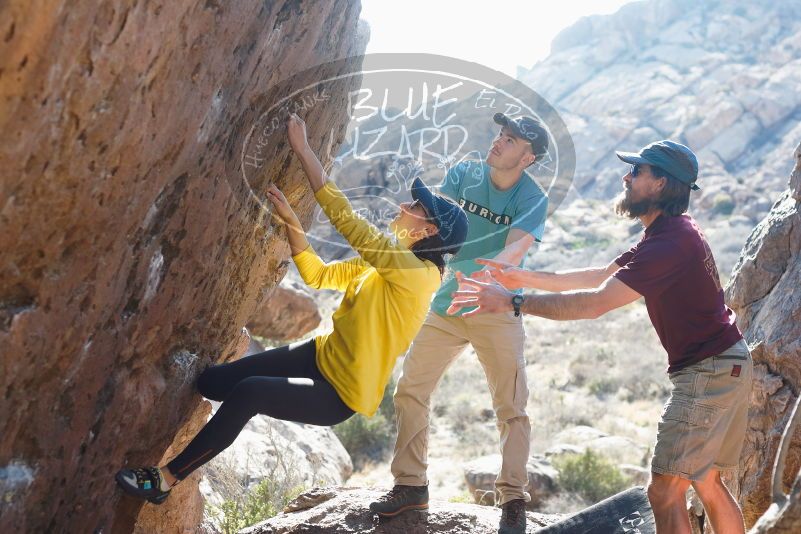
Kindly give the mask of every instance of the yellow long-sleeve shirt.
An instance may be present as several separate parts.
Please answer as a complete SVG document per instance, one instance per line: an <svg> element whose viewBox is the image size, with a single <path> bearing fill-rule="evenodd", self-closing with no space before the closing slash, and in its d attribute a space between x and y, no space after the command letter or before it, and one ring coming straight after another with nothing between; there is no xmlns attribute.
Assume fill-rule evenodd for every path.
<svg viewBox="0 0 801 534"><path fill-rule="evenodd" d="M348 260L325 264L310 246L293 257L302 278L312 288L345 291L340 305L333 315L333 331L315 338L317 366L333 386L345 404L355 411L370 416L376 412L398 356L405 352L422 325L429 308L431 299L441 283L439 270L432 262L418 259L409 249L395 243L377 228L353 211L350 203L333 182L328 181L315 195L322 208L336 228L360 255Z"/></svg>

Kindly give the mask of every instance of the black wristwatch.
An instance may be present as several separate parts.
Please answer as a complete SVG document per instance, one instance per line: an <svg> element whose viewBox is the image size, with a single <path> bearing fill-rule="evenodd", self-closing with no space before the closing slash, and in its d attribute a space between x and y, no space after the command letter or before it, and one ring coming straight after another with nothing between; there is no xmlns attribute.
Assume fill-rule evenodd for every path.
<svg viewBox="0 0 801 534"><path fill-rule="evenodd" d="M523 296L518 294L517 294L513 296L512 301L514 312L515 317L519 317L520 315L520 309L521 305L523 302Z"/></svg>

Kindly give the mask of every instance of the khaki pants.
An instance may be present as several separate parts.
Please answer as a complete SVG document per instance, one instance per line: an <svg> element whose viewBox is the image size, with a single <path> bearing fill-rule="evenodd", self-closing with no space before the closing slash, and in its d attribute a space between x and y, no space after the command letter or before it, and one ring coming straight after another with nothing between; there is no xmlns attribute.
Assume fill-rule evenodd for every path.
<svg viewBox="0 0 801 534"><path fill-rule="evenodd" d="M502 468L496 480L496 490L500 494L499 505L516 498L530 499L525 490L528 480L526 465L528 460L530 439L530 425L526 410L528 395L523 351L525 336L520 317L514 317L513 312L479 315L467 318L442 316L430 311L426 320L407 354L394 396L398 433L391 468L396 484L419 486L428 484L426 477L431 395L446 370L470 343L474 348L486 375L500 434L500 448L502 456Z"/></svg>

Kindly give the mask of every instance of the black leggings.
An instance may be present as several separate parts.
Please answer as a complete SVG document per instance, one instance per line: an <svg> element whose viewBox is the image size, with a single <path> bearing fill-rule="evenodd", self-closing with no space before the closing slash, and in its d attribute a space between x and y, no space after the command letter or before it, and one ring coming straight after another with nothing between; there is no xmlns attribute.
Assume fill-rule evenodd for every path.
<svg viewBox="0 0 801 534"><path fill-rule="evenodd" d="M354 413L341 399L333 387L322 375L317 367L314 339L297 345L280 347L242 358L234 362L213 366L203 371L197 381L198 391L206 398L222 402L215 414L185 449L166 466L177 479L183 479L229 446L253 416L261 414L279 419L330 427L351 417Z"/></svg>

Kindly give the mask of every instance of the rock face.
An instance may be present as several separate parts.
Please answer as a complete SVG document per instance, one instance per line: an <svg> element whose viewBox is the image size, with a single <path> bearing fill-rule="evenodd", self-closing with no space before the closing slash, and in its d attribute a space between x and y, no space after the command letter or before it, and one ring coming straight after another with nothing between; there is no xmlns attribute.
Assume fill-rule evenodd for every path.
<svg viewBox="0 0 801 534"><path fill-rule="evenodd" d="M168 501L159 506L148 503L143 506L136 519L136 523L133 530L137 534L146 534L156 532L163 534L187 534L194 531L196 526L200 524L204 518L205 502L198 488L202 476L200 472L195 472L172 490ZM209 402L203 402L198 409L194 410L191 418L183 427L163 456L159 466L170 460L182 450L204 425L208 418L210 411L210 406ZM238 350L242 350L245 336L244 332Z"/></svg>
<svg viewBox="0 0 801 534"><path fill-rule="evenodd" d="M58 532L79 529L88 532L131 532L143 504L118 493L112 475L122 465L156 464L169 448L180 428L192 422L200 399L193 391L194 378L208 364L238 355L241 330L263 296L283 277L289 253L281 229L253 197L273 180L282 188L308 225L314 200L286 143L277 142L263 158L258 183L244 180L239 159L246 138L262 112L278 97L337 72L319 72L295 79L280 96L269 91L279 82L318 64L363 53L366 37L358 32L359 1L305 2L195 1L145 2L118 0L72 5L59 0L42 9L32 2L14 0L0 4L0 126L2 130L0 196L0 373L0 484L3 496L0 532ZM347 94L359 81L352 77L328 88L326 104L305 110L313 150L339 145L342 135L334 135L346 122Z"/></svg>
<svg viewBox="0 0 801 534"><path fill-rule="evenodd" d="M501 468L502 459L499 453L482 457L465 464L464 469L465 480L468 490L478 504L495 504L495 480ZM527 465L528 483L526 490L532 498L526 506L532 510L537 510L545 498L557 491L557 485L558 471L543 457L535 455L529 458Z"/></svg>
<svg viewBox="0 0 801 534"><path fill-rule="evenodd" d="M775 457L781 435L796 399L801 391L801 230L801 148L800 144L794 154L795 166L790 179L790 187L774 205L770 213L755 229L746 243L731 283L727 288L727 299L738 315L738 323L751 347L755 365L754 385L749 416L749 427L741 462L739 481L743 509L747 525L752 525L771 503L770 480ZM796 432L788 456L783 478L787 493L801 466L801 432ZM801 521L795 527L801 528Z"/></svg>
<svg viewBox="0 0 801 534"><path fill-rule="evenodd" d="M296 283L288 281L286 278L266 296L249 321L247 327L256 335L270 339L281 340L291 340L299 338L317 327L321 321L321 316L314 300L303 287Z"/></svg>
<svg viewBox="0 0 801 534"><path fill-rule="evenodd" d="M368 504L383 494L386 490L329 487L315 489L300 496L287 507L287 511L259 524L240 531L240 534L314 533L318 534L375 533L419 534L434 532L453 534L496 534L498 527L500 508L467 504L432 501L428 512L409 512L385 522L379 522L378 518L369 511ZM559 520L561 516L539 514L527 512L527 532L533 532L537 529L551 524Z"/></svg>

